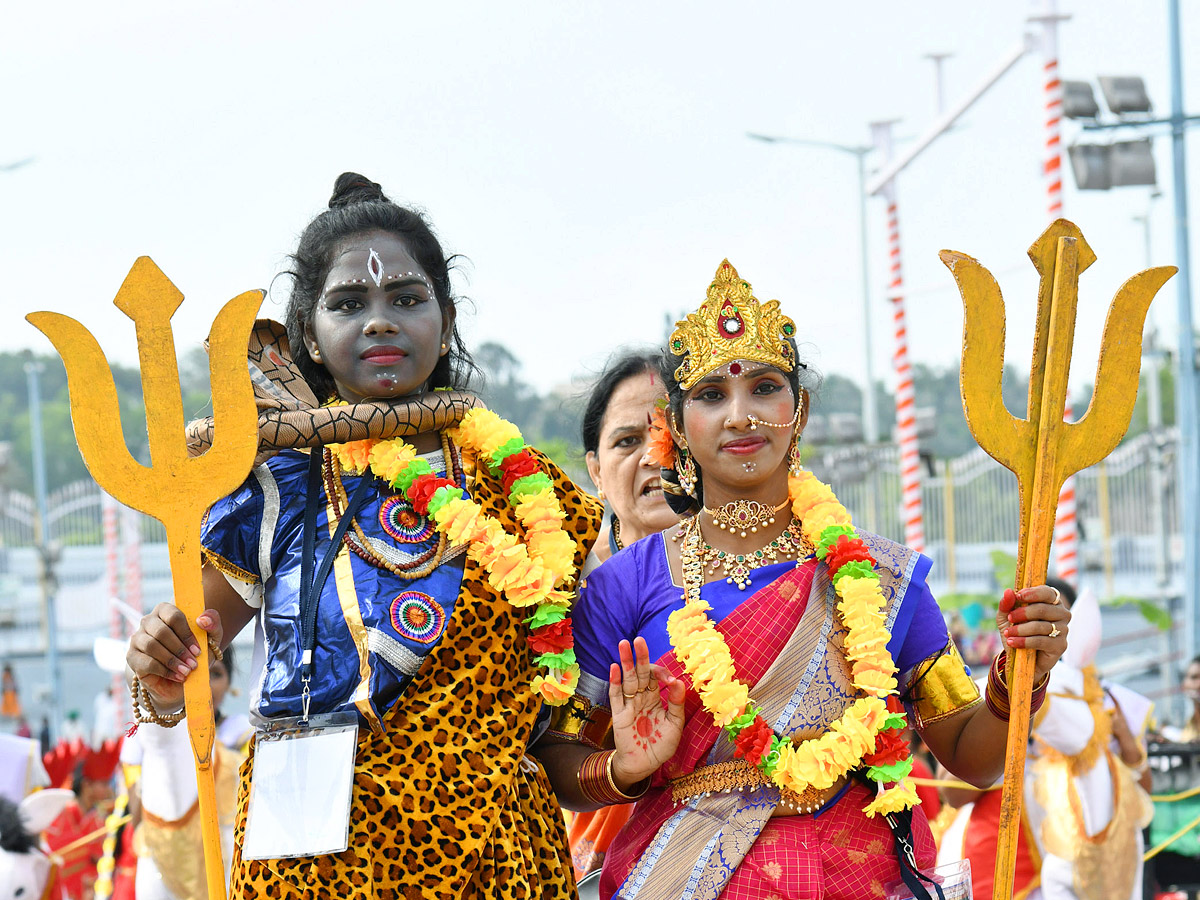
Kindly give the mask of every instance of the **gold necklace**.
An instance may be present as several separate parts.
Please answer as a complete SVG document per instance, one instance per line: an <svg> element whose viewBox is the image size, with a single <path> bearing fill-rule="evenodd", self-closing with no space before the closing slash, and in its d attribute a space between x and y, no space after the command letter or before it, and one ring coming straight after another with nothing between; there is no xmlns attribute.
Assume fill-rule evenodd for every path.
<svg viewBox="0 0 1200 900"><path fill-rule="evenodd" d="M713 509L704 506L703 511L709 515L720 529L732 532L740 530L739 536L743 538L747 537L747 527L751 533L756 533L759 527L766 527L775 523L775 515L786 507L790 501L787 497L778 505L773 507L755 500L739 499Z"/></svg>
<svg viewBox="0 0 1200 900"><path fill-rule="evenodd" d="M799 560L812 554L812 546L804 536L798 519L793 518L784 532L763 546L744 554L736 554L714 548L703 537L698 515L685 521L673 538L676 542L682 538L681 559L685 566L685 580L687 560L682 557L694 557L702 580L705 568L711 574L715 574L720 567L727 583L734 583L741 590L752 584L751 573L760 567L792 559Z"/></svg>

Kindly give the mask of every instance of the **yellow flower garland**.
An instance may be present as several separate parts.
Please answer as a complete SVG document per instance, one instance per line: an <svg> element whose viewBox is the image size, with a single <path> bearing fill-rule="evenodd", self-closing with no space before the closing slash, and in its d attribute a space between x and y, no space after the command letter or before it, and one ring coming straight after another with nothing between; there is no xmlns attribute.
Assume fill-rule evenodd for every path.
<svg viewBox="0 0 1200 900"><path fill-rule="evenodd" d="M417 512L429 515L435 526L453 544L468 544L467 555L486 569L490 585L517 609L536 607L529 621L535 638L567 619L561 650L537 654L536 661L548 671L535 677L531 687L552 705L561 705L573 694L580 675L574 656L567 613L573 599L572 592L561 589L572 580L576 544L561 526L565 516L548 476L539 470L514 480L508 494L516 516L526 532L524 542L506 531L503 525L446 479L436 479L440 486ZM357 475L369 470L407 495L414 481L428 475L428 465L423 472L414 448L400 438L384 440L369 439L329 445L342 468ZM459 446L502 471L522 455L526 447L517 427L487 409L475 408L467 413L458 426L445 432Z"/></svg>
<svg viewBox="0 0 1200 900"><path fill-rule="evenodd" d="M764 768L778 787L801 795L808 787L825 791L874 751L877 733L890 726L886 698L897 692L896 667L886 647L890 635L885 626L884 601L877 574L867 577L847 571L835 579L838 607L848 631L844 648L858 696L822 736L799 742L778 740L779 756ZM667 630L676 654L718 728L753 719L748 687L735 676L734 664L726 642L707 614L710 605L696 598L668 617ZM803 533L813 546L821 546L827 527L840 526L839 531L850 529L850 516L828 487L807 471L788 479L793 515L800 520ZM915 805L919 798L903 778L864 808L869 816L895 812Z"/></svg>

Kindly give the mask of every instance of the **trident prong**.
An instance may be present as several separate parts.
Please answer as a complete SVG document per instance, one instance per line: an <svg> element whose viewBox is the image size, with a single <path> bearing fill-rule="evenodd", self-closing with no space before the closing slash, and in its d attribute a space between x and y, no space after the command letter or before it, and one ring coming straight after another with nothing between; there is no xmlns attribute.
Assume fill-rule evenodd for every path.
<svg viewBox="0 0 1200 900"><path fill-rule="evenodd" d="M1143 323L1156 292L1176 270L1172 267L1152 268L1132 277L1119 289L1110 306L1097 365L1095 388L1087 413L1077 424L1063 422L1077 308L1078 275L1097 259L1076 225L1062 218L1054 222L1030 248L1029 255L1040 275L1038 303L1026 419L1018 419L1004 408L1000 388L1004 351L1005 314L1000 290L991 274L972 257L946 250L939 254L956 279L964 306L964 333L960 388L968 424L980 447L1017 476L1021 511L1016 588L1026 588L1045 580L1059 490L1069 475L1101 460L1114 449L1127 429L1136 397ZM1034 651L1022 649L1009 656L1010 715L993 898L1011 898L1034 664Z"/></svg>
<svg viewBox="0 0 1200 900"><path fill-rule="evenodd" d="M214 444L201 456L188 458L181 394L170 319L184 298L180 292L147 256L137 259L113 302L135 322L152 465L144 466L131 456L121 433L119 408L111 370L96 340L77 320L52 312L31 313L26 318L50 339L66 366L74 428L84 462L99 485L120 502L160 519L166 528L176 605L184 612L201 652L198 667L184 684L188 728L197 770L197 783L209 898L224 900L225 890L212 763L215 728L209 683L207 638L194 622L205 609L201 580L200 525L204 509L236 488L250 471L258 445L257 414L246 356L250 331L263 296L261 291L246 292L227 302L215 319L209 341L214 423Z"/></svg>

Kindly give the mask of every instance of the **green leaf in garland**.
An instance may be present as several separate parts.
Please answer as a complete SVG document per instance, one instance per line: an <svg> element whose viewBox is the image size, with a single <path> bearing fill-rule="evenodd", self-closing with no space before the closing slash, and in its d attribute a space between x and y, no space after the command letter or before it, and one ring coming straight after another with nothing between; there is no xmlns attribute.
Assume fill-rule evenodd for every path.
<svg viewBox="0 0 1200 900"><path fill-rule="evenodd" d="M730 737L735 737L744 729L752 725L759 713L752 701L746 705L745 710L743 714L735 718L726 726L726 730Z"/></svg>
<svg viewBox="0 0 1200 900"><path fill-rule="evenodd" d="M566 608L550 603L541 603L536 608L532 616L525 620L533 630L561 621L567 617Z"/></svg>
<svg viewBox="0 0 1200 900"><path fill-rule="evenodd" d="M522 437L518 436L507 441L501 445L491 454L489 458L492 468L499 468L506 459L511 455L518 453L527 446Z"/></svg>
<svg viewBox="0 0 1200 900"><path fill-rule="evenodd" d="M771 746L768 752L764 754L759 764L759 768L769 777L773 775L778 766L780 759L783 741L778 735L774 735Z"/></svg>
<svg viewBox="0 0 1200 900"><path fill-rule="evenodd" d="M564 669L576 663L576 657L573 648L569 648L559 653L553 653L541 654L535 657L535 662L540 665L550 668Z"/></svg>
<svg viewBox="0 0 1200 900"><path fill-rule="evenodd" d="M865 561L852 561L844 564L838 568L837 572L833 574L832 579L835 586L841 578L849 576L867 579L878 577L870 563Z"/></svg>
<svg viewBox="0 0 1200 900"><path fill-rule="evenodd" d="M909 775L913 765L913 761L910 757L895 763L884 766L872 766L868 768L866 774L872 780L879 782L897 782Z"/></svg>
<svg viewBox="0 0 1200 900"><path fill-rule="evenodd" d="M907 723L907 719L905 713L888 713L884 719L883 727L879 730L882 731L892 729L902 729L906 727Z"/></svg>
<svg viewBox="0 0 1200 900"><path fill-rule="evenodd" d="M405 495L415 480L423 475L432 473L432 468L427 460L416 458L410 462L396 477L392 486Z"/></svg>
<svg viewBox="0 0 1200 900"><path fill-rule="evenodd" d="M511 486L509 494L510 502L515 504L520 497L530 494L535 494L543 490L552 489L553 485L548 475L542 471L516 479Z"/></svg>
<svg viewBox="0 0 1200 900"><path fill-rule="evenodd" d="M837 543L839 537L843 535L850 539L856 538L857 534L852 526L846 525L831 525L823 529L817 543L816 554L823 561L829 549Z"/></svg>
<svg viewBox="0 0 1200 900"><path fill-rule="evenodd" d="M428 515L433 518L438 510L452 500L463 496L464 492L456 486L444 485L434 493L429 502L428 507Z"/></svg>

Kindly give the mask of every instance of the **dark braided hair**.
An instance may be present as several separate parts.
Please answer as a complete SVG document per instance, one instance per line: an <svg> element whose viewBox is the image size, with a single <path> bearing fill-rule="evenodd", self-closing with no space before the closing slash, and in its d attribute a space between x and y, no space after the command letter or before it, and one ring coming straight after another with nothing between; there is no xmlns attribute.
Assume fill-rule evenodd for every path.
<svg viewBox="0 0 1200 900"><path fill-rule="evenodd" d="M384 194L380 185L357 173L347 172L338 176L326 210L315 217L302 233L297 250L290 256L293 285L286 311L287 331L293 359L319 399L332 396L336 386L325 367L313 361L309 355L304 338L326 278L339 249L349 239L374 231L386 232L400 239L431 280L439 306L444 311L457 308L448 274L455 257L447 258L429 224L420 212L394 203ZM456 321L449 342L449 352L438 360L430 380L429 388L465 387L472 376L479 371L462 339Z"/></svg>

